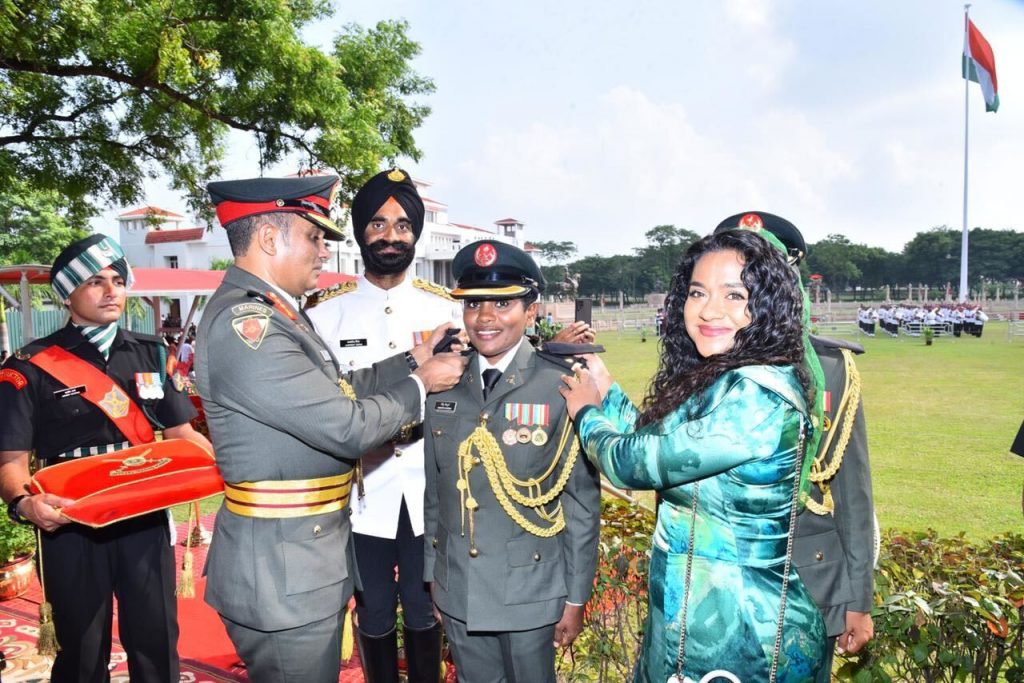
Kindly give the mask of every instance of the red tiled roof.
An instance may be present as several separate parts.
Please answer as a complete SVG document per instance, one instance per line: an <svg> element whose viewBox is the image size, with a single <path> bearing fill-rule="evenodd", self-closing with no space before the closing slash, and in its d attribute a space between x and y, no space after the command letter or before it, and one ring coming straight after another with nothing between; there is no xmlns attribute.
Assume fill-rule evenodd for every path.
<svg viewBox="0 0 1024 683"><path fill-rule="evenodd" d="M433 199L423 195L421 195L421 198L425 204L430 204L439 207L443 207L447 208L448 204Z"/></svg>
<svg viewBox="0 0 1024 683"><path fill-rule="evenodd" d="M147 245L197 240L202 238L205 230L202 226L197 228L170 230L152 230L147 233L145 241Z"/></svg>
<svg viewBox="0 0 1024 683"><path fill-rule="evenodd" d="M145 217L150 215L157 216L161 216L171 218L184 218L184 216L155 206L145 206L138 209L128 211L119 215L118 218L141 217Z"/></svg>
<svg viewBox="0 0 1024 683"><path fill-rule="evenodd" d="M495 220L495 224L499 225L516 224L522 224L522 221L514 218L507 218L496 221Z"/></svg>
<svg viewBox="0 0 1024 683"><path fill-rule="evenodd" d="M537 251L537 248L531 243L528 242L524 244L523 251L528 252Z"/></svg>

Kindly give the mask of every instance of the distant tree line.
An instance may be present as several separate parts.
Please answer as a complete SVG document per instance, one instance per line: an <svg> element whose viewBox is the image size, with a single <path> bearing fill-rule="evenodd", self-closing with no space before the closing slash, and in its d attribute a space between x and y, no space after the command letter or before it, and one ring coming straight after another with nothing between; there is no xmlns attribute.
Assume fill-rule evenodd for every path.
<svg viewBox="0 0 1024 683"><path fill-rule="evenodd" d="M832 234L820 241L808 245L808 255L801 267L805 283L812 274L821 275L823 286L836 292L876 290L889 286L926 285L938 296L950 285L955 293L959 283L961 230L940 226L916 234L899 253L851 241L841 234ZM633 301L649 293L666 291L675 268L686 249L701 236L694 231L669 225L659 225L645 232L647 244L628 255L590 256L570 261L578 249L573 242L542 241L533 243L543 256L545 277L550 281L562 281L566 267L579 277L579 296L623 295ZM1016 280L1024 281L1024 232L975 228L969 232L969 263L970 287L976 288L983 282L1011 285Z"/></svg>

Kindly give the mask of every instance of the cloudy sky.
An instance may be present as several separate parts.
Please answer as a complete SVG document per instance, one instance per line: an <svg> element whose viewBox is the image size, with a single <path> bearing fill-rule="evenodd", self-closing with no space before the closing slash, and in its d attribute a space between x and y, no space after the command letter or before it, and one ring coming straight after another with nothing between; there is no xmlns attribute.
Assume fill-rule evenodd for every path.
<svg viewBox="0 0 1024 683"><path fill-rule="evenodd" d="M527 223L528 239L574 240L581 255L624 253L645 243L644 232L657 224L675 224L704 234L729 214L756 207L791 218L812 242L836 231L856 241L898 250L918 231L939 225L962 226L965 82L960 78L964 4L947 0L863 0L858 3L803 0L725 0L719 3L672 0L520 0L500 3L463 0L352 0L338 3L335 17L306 31L309 41L326 47L342 25L405 17L422 50L415 69L435 80L437 92L425 100L434 111L416 137L424 155L420 162L401 161L415 176L434 183L429 195L449 205L451 221L486 226L509 215ZM970 14L995 51L1001 103L999 113L986 114L978 85L970 87L970 226L1022 229L1024 115L1024 0L977 0ZM257 167L255 148L240 142L232 150L228 173L252 174ZM154 185L150 200L181 211L184 203Z"/></svg>

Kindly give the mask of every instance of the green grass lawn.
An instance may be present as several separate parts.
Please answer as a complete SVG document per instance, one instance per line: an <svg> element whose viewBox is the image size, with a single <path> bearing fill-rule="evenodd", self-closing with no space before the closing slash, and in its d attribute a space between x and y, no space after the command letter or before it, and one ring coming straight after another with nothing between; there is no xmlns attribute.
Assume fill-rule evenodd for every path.
<svg viewBox="0 0 1024 683"><path fill-rule="evenodd" d="M867 418L876 512L882 528L922 529L931 527L947 537L962 532L975 541L1004 531L1022 531L1022 483L1024 479L1024 460L1007 451L1024 415L1024 340L1007 342L1006 323L987 323L983 338L939 338L928 348L920 338L862 338L867 353L856 358L862 376L864 409ZM601 333L599 340L608 350L603 359L630 396L638 403L656 367L658 350L656 337L642 343L637 333Z"/></svg>

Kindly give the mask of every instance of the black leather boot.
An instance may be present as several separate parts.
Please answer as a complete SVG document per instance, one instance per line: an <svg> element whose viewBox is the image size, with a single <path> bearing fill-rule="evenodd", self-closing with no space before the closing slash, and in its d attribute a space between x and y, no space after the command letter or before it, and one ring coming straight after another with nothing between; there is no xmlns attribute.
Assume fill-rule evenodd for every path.
<svg viewBox="0 0 1024 683"><path fill-rule="evenodd" d="M357 628L360 657L366 683L398 683L397 634L397 629L393 629L387 634L375 637L367 635Z"/></svg>
<svg viewBox="0 0 1024 683"><path fill-rule="evenodd" d="M406 627L403 632L407 667L408 683L438 683L440 676L442 636L442 627L440 623L435 623L433 627L423 630L412 630Z"/></svg>

